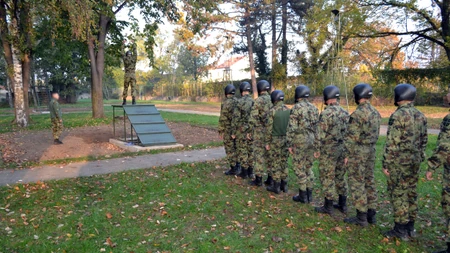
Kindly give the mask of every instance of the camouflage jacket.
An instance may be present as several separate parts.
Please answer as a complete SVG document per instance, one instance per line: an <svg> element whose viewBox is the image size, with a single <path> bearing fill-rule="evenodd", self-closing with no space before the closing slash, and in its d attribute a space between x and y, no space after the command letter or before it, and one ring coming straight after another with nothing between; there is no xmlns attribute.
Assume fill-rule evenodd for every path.
<svg viewBox="0 0 450 253"><path fill-rule="evenodd" d="M423 161L425 157L425 150L427 143L427 121L424 115L414 107L413 103L408 103L399 106L395 112L390 116L383 160L383 168L387 169L390 166L394 164L408 164L419 163Z"/></svg>
<svg viewBox="0 0 450 253"><path fill-rule="evenodd" d="M279 101L269 110L267 118L267 126L266 130L267 136L267 143L270 143L272 140L272 136L286 136L287 126L288 128L290 110L284 103L283 101Z"/></svg>
<svg viewBox="0 0 450 253"><path fill-rule="evenodd" d="M347 128L347 134L345 142L346 152L352 154L358 151L358 146L362 145L367 146L375 146L378 139L381 121L381 116L377 110L371 105L369 101L365 101L367 102L360 103L357 108L350 116L349 122Z"/></svg>
<svg viewBox="0 0 450 253"><path fill-rule="evenodd" d="M291 110L290 118L287 133L287 147L293 147L299 145L305 146L309 146L314 145L315 141L318 137L318 129L319 113L317 108L306 99L300 99L294 106Z"/></svg>
<svg viewBox="0 0 450 253"><path fill-rule="evenodd" d="M267 122L267 116L269 111L272 106L272 104L270 96L267 92L265 92L259 96L255 101L250 114L249 127L248 131L254 135L258 135L263 136L267 131L266 132ZM258 133L255 132L257 129Z"/></svg>
<svg viewBox="0 0 450 253"><path fill-rule="evenodd" d="M440 132L438 137L436 149L434 151L432 156L428 160L428 170L433 172L443 164L450 164L450 112L443 120L440 126Z"/></svg>
<svg viewBox="0 0 450 253"><path fill-rule="evenodd" d="M235 111L234 109L234 119L232 122L233 126L232 127L238 131L243 134L249 133L249 124L250 116L252 108L254 101L250 94L237 99L237 106Z"/></svg>
<svg viewBox="0 0 450 253"><path fill-rule="evenodd" d="M49 104L49 108L51 119L62 119L62 114L59 102L57 100L53 99L52 98Z"/></svg>
<svg viewBox="0 0 450 253"><path fill-rule="evenodd" d="M342 144L346 134L346 130L349 116L348 112L343 109L338 103L334 103L325 107L324 111L320 114L318 128L318 141L316 141L316 149L326 147L333 147Z"/></svg>
<svg viewBox="0 0 450 253"><path fill-rule="evenodd" d="M131 53L132 54L127 56L125 52L123 59L125 72L126 77L127 76L134 76L135 74L137 58L137 48L136 44L133 44L130 49Z"/></svg>
<svg viewBox="0 0 450 253"><path fill-rule="evenodd" d="M232 96L225 98L225 100L221 106L221 110L219 119L218 130L219 134L226 134L235 135L236 131L237 130L233 128L233 123L235 111L236 109L237 101L236 97Z"/></svg>

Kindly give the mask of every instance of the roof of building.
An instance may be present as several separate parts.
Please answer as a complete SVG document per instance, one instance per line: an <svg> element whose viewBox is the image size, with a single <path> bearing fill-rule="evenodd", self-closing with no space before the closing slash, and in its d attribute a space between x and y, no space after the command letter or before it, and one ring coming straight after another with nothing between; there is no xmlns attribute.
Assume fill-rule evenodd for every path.
<svg viewBox="0 0 450 253"><path fill-rule="evenodd" d="M235 56L237 57L232 57L219 65L212 68L213 69L222 69L233 66L235 64L241 60L245 58L245 56Z"/></svg>

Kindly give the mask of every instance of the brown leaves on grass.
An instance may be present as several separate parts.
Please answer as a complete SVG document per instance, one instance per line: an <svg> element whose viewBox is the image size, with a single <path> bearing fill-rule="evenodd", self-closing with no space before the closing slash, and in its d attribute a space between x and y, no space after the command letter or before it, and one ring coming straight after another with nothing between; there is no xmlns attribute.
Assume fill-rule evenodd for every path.
<svg viewBox="0 0 450 253"><path fill-rule="evenodd" d="M106 212L106 217L107 219L111 219L113 216L112 214L108 212L107 214Z"/></svg>
<svg viewBox="0 0 450 253"><path fill-rule="evenodd" d="M113 242L110 238L111 237L108 237L105 242L104 244L110 246L112 248L116 247L117 245L117 244Z"/></svg>

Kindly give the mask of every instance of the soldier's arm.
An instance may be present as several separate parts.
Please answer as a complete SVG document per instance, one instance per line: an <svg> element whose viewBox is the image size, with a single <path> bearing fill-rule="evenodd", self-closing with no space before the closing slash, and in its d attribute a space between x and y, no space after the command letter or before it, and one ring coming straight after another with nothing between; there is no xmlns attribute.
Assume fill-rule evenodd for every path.
<svg viewBox="0 0 450 253"><path fill-rule="evenodd" d="M234 131L238 131L242 115L241 114L242 101L241 100L237 100L235 107L233 111L232 118L232 128L236 130Z"/></svg>
<svg viewBox="0 0 450 253"><path fill-rule="evenodd" d="M349 122L347 126L347 133L344 144L346 151L347 154L351 152L357 151L356 150L356 146L359 142L362 128L361 130L361 116L363 115L358 115L359 113L358 112L360 111L355 111L350 117Z"/></svg>
<svg viewBox="0 0 450 253"><path fill-rule="evenodd" d="M298 110L295 110L295 109L291 111L288 127L287 132L287 147L293 147L294 145L295 137L298 132L299 127Z"/></svg>
<svg viewBox="0 0 450 253"><path fill-rule="evenodd" d="M237 125L238 123L236 122L237 118L235 118L236 113L237 109L237 101L235 100L234 99L229 108L228 117L228 123L230 127L230 129L231 135L235 136L237 131Z"/></svg>
<svg viewBox="0 0 450 253"><path fill-rule="evenodd" d="M222 102L220 114L219 118L218 129L219 134L222 134L224 131L224 123L225 119L224 112L224 105Z"/></svg>
<svg viewBox="0 0 450 253"><path fill-rule="evenodd" d="M425 153L428 141L427 128L427 119L424 115L423 117L423 121L424 120L420 138L421 140L421 149L422 161L424 161L426 156L426 154Z"/></svg>
<svg viewBox="0 0 450 253"><path fill-rule="evenodd" d="M386 169L392 164L396 161L399 150L399 144L403 135L404 131L403 119L398 111L390 116L389 122L383 158L383 168Z"/></svg>
<svg viewBox="0 0 450 253"><path fill-rule="evenodd" d="M258 119L259 111L259 103L257 103L256 100L251 110L250 114L250 118L248 124L248 130L250 134L252 134L254 130L256 123Z"/></svg>
<svg viewBox="0 0 450 253"><path fill-rule="evenodd" d="M134 42L133 41L132 48L132 52L133 62L136 63L137 61L137 44Z"/></svg>
<svg viewBox="0 0 450 253"><path fill-rule="evenodd" d="M265 141L266 145L267 144L271 143L272 139L273 123L274 112L273 110L269 110L267 113L266 118L266 125L265 129L266 131L264 135L266 136Z"/></svg>

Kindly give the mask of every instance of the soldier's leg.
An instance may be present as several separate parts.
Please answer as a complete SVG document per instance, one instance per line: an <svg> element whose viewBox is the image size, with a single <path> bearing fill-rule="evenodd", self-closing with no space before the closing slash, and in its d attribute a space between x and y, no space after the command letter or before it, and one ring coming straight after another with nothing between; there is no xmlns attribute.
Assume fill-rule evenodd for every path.
<svg viewBox="0 0 450 253"><path fill-rule="evenodd" d="M339 148L338 152L339 154L336 162L335 177L336 192L341 196L347 196L347 191L348 191L347 187L347 183L345 178L346 170L346 166L344 163L344 159L345 159L342 148Z"/></svg>
<svg viewBox="0 0 450 253"><path fill-rule="evenodd" d="M55 140L59 138L58 131L58 120L56 119L51 119L52 127L52 131L53 139Z"/></svg>
<svg viewBox="0 0 450 253"><path fill-rule="evenodd" d="M293 168L294 172L296 175L298 180L299 186L300 191L306 191L309 181L308 179L306 162L307 162L306 156L303 156L305 151L304 149L298 148L294 148L294 153L292 157Z"/></svg>
<svg viewBox="0 0 450 253"><path fill-rule="evenodd" d="M272 142L268 145L270 145L268 169L268 171L270 170L273 179L273 183L267 187L267 190L278 194L281 190L281 181L285 175L284 174L284 169L281 163L282 163L283 157L283 142L282 138L274 136Z"/></svg>
<svg viewBox="0 0 450 253"><path fill-rule="evenodd" d="M368 209L371 209L376 210L377 206L377 200L378 200L376 184L374 174L376 155L375 148L372 148L372 151L368 154L368 158L365 162L365 171L364 175L365 179L365 186L367 197L367 203Z"/></svg>
<svg viewBox="0 0 450 253"><path fill-rule="evenodd" d="M235 162L236 162L235 155L236 154L235 149L235 145L234 141L229 134L224 134L223 140L226 154L228 162L229 162L230 166L234 166L236 165Z"/></svg>
<svg viewBox="0 0 450 253"><path fill-rule="evenodd" d="M281 184L280 188L283 192L287 193L288 191L288 175L289 171L287 164L289 154L286 143L286 137L282 136L279 141L280 145L279 149L280 151L280 157L279 164L281 173L280 178L281 176Z"/></svg>
<svg viewBox="0 0 450 253"><path fill-rule="evenodd" d="M245 139L245 145L247 157L247 162L249 167L252 168L254 167L254 158L253 145L253 141L251 140L246 139L246 137L244 137Z"/></svg>
<svg viewBox="0 0 450 253"><path fill-rule="evenodd" d="M391 198L391 202L393 206L394 212L394 219L396 223L402 224L406 224L409 220L409 214L408 210L409 210L408 194L409 188L408 190L409 185L405 180L403 173L403 168L399 167L400 168L388 168L390 175L388 179L388 188Z"/></svg>
<svg viewBox="0 0 450 253"><path fill-rule="evenodd" d="M135 99L136 93L136 78L134 78L132 77L130 81L131 91L131 95L133 99Z"/></svg>
<svg viewBox="0 0 450 253"><path fill-rule="evenodd" d="M260 140L255 139L253 142L254 171L255 175L261 177L263 176L264 170L265 159L266 151L264 145L264 143Z"/></svg>
<svg viewBox="0 0 450 253"><path fill-rule="evenodd" d="M336 156L332 153L325 152L321 152L319 160L319 162L320 180L322 185L322 190L325 197L329 200L334 200L336 197L335 175L336 161Z"/></svg>
<svg viewBox="0 0 450 253"><path fill-rule="evenodd" d="M407 181L408 187L408 197L409 209L408 207L409 218L411 221L415 221L417 217L418 209L418 203L417 201L418 197L417 190L417 186L419 177L420 163L412 165L411 172L405 179Z"/></svg>
<svg viewBox="0 0 450 253"><path fill-rule="evenodd" d="M57 128L56 133L57 139L59 139L62 133L63 127L63 126L61 122L57 120Z"/></svg>
<svg viewBox="0 0 450 253"><path fill-rule="evenodd" d="M130 84L130 82L129 77L125 77L124 84L123 94L122 95L124 100L126 100L126 99L128 95L128 88Z"/></svg>
<svg viewBox="0 0 450 253"><path fill-rule="evenodd" d="M249 164L248 163L248 152L247 143L245 137L240 133L238 133L236 137L236 143L237 161L239 161L240 162L242 167L244 168L248 168Z"/></svg>
<svg viewBox="0 0 450 253"><path fill-rule="evenodd" d="M365 186L365 168L364 157L349 157L348 166L347 165L348 173L348 179L350 188L352 195L352 201L356 209L362 212L367 212L367 198Z"/></svg>

